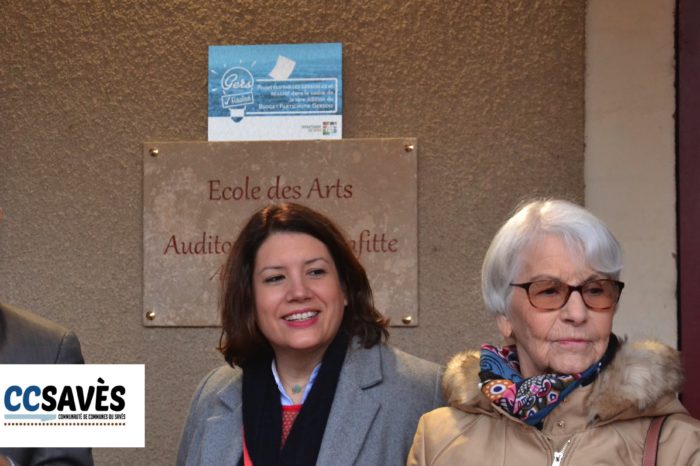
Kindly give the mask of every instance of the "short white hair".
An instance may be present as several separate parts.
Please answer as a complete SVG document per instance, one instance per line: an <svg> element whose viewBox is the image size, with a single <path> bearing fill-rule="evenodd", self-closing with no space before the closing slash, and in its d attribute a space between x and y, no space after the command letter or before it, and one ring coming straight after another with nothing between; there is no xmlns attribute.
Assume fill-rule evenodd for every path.
<svg viewBox="0 0 700 466"><path fill-rule="evenodd" d="M583 257L590 268L615 280L619 279L622 268L622 251L620 245L614 236L603 222L583 207L564 200L547 199L530 201L518 208L499 230L493 239L486 253L482 266L482 294L487 310L492 313L505 315L513 289L510 285L520 270L522 252L535 241L540 239L545 235L553 235L562 239L568 246L581 252Z"/></svg>

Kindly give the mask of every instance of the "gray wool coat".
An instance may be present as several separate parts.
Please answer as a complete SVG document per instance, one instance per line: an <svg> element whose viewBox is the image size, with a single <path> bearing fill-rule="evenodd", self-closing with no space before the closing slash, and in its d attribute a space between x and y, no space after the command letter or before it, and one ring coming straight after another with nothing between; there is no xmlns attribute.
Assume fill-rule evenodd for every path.
<svg viewBox="0 0 700 466"><path fill-rule="evenodd" d="M355 342L346 355L317 461L318 465L404 466L412 442L418 420L422 414L445 404L439 382L443 369L436 364L418 358L382 343L369 349L362 348ZM180 444L177 462L178 466L208 466L237 464L242 452L242 406L241 401L242 371L224 365L206 376L195 393Z"/></svg>

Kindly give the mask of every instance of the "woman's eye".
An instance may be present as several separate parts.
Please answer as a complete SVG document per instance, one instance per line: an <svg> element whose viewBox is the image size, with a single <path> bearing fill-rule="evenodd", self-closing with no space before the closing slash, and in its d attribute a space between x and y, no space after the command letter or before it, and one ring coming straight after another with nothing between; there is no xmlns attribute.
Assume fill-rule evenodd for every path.
<svg viewBox="0 0 700 466"><path fill-rule="evenodd" d="M284 276L282 275L275 275L267 277L266 276L263 280L263 283L269 283L271 284L276 283L284 279Z"/></svg>
<svg viewBox="0 0 700 466"><path fill-rule="evenodd" d="M550 281L544 281L540 282L534 282L531 288L531 290L535 295L545 297L551 297L559 295L561 292L560 285L558 282Z"/></svg>
<svg viewBox="0 0 700 466"><path fill-rule="evenodd" d="M539 291L538 292L539 295L548 296L556 295L560 292L557 288L553 287L548 287L550 288L546 288Z"/></svg>
<svg viewBox="0 0 700 466"><path fill-rule="evenodd" d="M314 277L318 277L322 276L326 274L326 270L321 268L315 268L317 269L312 269L308 272L310 276Z"/></svg>

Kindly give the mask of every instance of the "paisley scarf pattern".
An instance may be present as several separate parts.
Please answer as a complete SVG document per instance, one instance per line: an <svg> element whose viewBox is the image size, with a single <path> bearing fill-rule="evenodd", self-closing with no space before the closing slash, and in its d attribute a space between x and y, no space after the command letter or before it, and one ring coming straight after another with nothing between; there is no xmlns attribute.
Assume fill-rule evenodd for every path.
<svg viewBox="0 0 700 466"><path fill-rule="evenodd" d="M514 417L518 418L529 425L540 427L543 419L567 396L577 387L587 385L594 381L598 374L613 358L618 345L617 337L611 334L606 352L601 359L579 374L543 374L528 378L523 378L520 373L520 367L516 346L497 347L486 344L481 346L480 359L481 392L493 403Z"/></svg>

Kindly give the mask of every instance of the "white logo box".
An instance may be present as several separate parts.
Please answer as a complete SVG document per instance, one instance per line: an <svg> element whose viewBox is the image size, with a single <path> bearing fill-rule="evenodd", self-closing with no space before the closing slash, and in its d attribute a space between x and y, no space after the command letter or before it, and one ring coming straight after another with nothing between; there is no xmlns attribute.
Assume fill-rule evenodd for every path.
<svg viewBox="0 0 700 466"><path fill-rule="evenodd" d="M145 366L141 364L46 365L42 364L16 364L12 365L0 365L0 447L34 448L39 447L145 447Z"/></svg>

